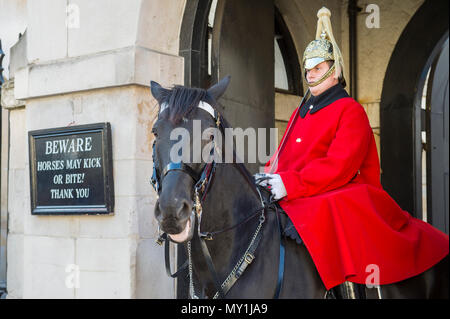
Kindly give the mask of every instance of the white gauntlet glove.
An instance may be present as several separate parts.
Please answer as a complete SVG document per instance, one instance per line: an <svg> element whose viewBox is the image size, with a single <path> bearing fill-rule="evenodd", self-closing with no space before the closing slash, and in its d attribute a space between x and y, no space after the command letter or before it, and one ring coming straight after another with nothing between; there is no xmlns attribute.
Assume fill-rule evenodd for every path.
<svg viewBox="0 0 450 319"><path fill-rule="evenodd" d="M254 175L256 184L266 187L270 190L273 195L275 200L278 200L286 196L287 194L285 187L281 178L280 175L276 174L265 174L258 173Z"/></svg>

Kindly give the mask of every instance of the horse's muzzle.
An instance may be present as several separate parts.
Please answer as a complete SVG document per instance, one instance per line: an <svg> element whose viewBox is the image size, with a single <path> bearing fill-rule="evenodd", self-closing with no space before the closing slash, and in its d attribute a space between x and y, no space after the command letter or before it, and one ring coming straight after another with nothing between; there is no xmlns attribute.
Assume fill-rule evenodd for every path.
<svg viewBox="0 0 450 319"><path fill-rule="evenodd" d="M182 243L191 240L193 236L194 230L195 220L195 216L194 212L192 212L190 217L187 221L183 230L181 233L173 234L169 234L170 239L175 242L178 243Z"/></svg>
<svg viewBox="0 0 450 319"><path fill-rule="evenodd" d="M165 233L170 234L178 234L184 231L188 220L190 219L192 210L192 203L190 203L186 200L182 200L172 199L172 200L163 202L160 197L155 206L155 216L161 228Z"/></svg>

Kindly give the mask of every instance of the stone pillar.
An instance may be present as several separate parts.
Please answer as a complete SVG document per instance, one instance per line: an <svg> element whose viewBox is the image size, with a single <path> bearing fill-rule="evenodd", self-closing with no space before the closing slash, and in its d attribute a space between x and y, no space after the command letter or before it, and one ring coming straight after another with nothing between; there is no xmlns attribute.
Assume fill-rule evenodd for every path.
<svg viewBox="0 0 450 319"><path fill-rule="evenodd" d="M26 102L24 107L10 111L9 187L8 206L10 217L10 231L8 239L8 286L11 298L175 298L174 281L165 275L163 249L154 243L158 234L153 212L156 196L149 183L152 170L151 151L152 141L151 128L157 115L157 106L149 91L149 80L155 80L166 86L183 83L183 60L178 55L178 40L185 1L139 0L126 1L116 0L74 0L64 1L37 0L28 2L27 64L15 71L14 98ZM110 121L112 132L113 166L115 197L115 211L113 216L33 216L30 211L30 185L27 132L33 130L86 124Z"/></svg>

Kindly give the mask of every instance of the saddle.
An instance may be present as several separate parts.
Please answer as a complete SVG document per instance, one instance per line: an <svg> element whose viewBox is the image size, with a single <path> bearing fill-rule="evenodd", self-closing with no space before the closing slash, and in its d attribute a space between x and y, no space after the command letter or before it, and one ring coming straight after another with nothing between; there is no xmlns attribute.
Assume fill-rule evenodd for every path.
<svg viewBox="0 0 450 319"><path fill-rule="evenodd" d="M271 192L265 187L260 185L256 185L261 194L263 199L264 205L277 210L279 212L280 220L282 231L282 235L286 238L293 240L299 245L303 243L303 242L293 223L289 217L279 204L278 201L274 201L271 197Z"/></svg>

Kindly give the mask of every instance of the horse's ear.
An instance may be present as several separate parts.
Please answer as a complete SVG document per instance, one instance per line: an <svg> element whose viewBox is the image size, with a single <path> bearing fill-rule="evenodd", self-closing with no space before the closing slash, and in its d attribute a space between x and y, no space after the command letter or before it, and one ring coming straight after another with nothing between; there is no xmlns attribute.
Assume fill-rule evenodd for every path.
<svg viewBox="0 0 450 319"><path fill-rule="evenodd" d="M158 102L159 103L161 103L163 97L165 92L168 90L166 89L165 89L158 83L154 81L150 81L150 86L151 92L153 96Z"/></svg>
<svg viewBox="0 0 450 319"><path fill-rule="evenodd" d="M223 95L227 88L230 82L231 77L232 76L228 75L227 76L223 78L216 84L211 87L207 90L208 92L216 101Z"/></svg>

